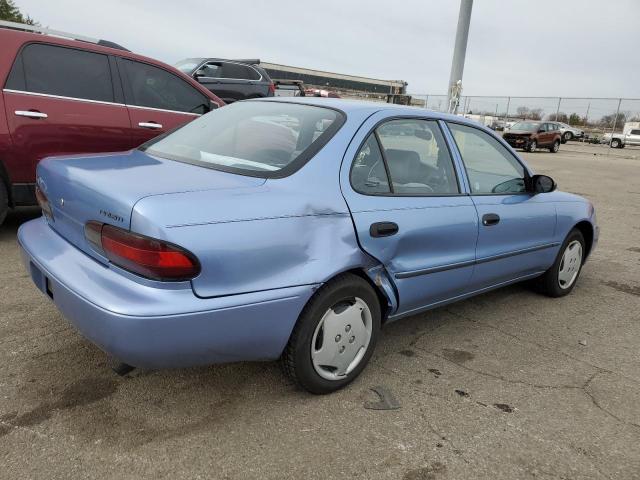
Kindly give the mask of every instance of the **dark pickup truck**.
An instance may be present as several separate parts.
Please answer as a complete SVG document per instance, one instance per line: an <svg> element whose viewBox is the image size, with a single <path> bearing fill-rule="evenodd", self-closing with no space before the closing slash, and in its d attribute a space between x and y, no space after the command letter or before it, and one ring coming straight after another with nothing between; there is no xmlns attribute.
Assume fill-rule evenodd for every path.
<svg viewBox="0 0 640 480"><path fill-rule="evenodd" d="M175 67L193 78L209 90L228 103L244 99L274 96L275 86L265 70L259 66L260 60L233 60L213 58L188 58L177 63Z"/></svg>

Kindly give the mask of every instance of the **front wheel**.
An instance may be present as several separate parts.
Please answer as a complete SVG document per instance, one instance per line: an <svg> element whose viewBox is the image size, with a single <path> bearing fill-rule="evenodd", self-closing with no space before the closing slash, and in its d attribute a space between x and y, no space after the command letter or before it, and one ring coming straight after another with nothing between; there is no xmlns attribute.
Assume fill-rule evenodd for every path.
<svg viewBox="0 0 640 480"><path fill-rule="evenodd" d="M544 294L551 297L560 297L569 294L573 289L579 276L584 261L586 249L584 237L578 229L573 229L566 238L554 263L542 276L537 279L537 285L539 290Z"/></svg>
<svg viewBox="0 0 640 480"><path fill-rule="evenodd" d="M342 388L355 379L363 370L371 357L377 341L381 322L381 310L377 295L366 281L356 275L344 274L323 286L315 293L302 312L281 358L281 363L285 374L301 387L314 394L327 394Z"/></svg>
<svg viewBox="0 0 640 480"><path fill-rule="evenodd" d="M532 153L536 151L537 147L537 142L536 140L532 140L529 144L527 150Z"/></svg>
<svg viewBox="0 0 640 480"><path fill-rule="evenodd" d="M613 139L611 142L611 147L614 148L621 148L621 141L618 139Z"/></svg>
<svg viewBox="0 0 640 480"><path fill-rule="evenodd" d="M569 141L572 140L573 136L572 132L565 132L562 138L564 144L565 143Z"/></svg>
<svg viewBox="0 0 640 480"><path fill-rule="evenodd" d="M559 151L560 145L560 140L555 140L553 144L549 149L551 153L556 153Z"/></svg>

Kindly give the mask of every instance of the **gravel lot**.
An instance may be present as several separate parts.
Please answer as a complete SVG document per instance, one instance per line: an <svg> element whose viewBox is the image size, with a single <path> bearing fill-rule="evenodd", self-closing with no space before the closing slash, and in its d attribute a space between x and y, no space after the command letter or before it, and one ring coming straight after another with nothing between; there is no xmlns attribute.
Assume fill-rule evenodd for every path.
<svg viewBox="0 0 640 480"><path fill-rule="evenodd" d="M11 213L0 234L0 478L239 478L364 478L405 479L640 478L640 149L611 150L603 147L568 143L556 156L545 152L524 155L537 171L553 175L562 189L584 195L595 203L601 228L601 240L572 295L553 301L518 285L387 325L372 361L361 377L345 391L319 398L293 389L273 363L238 364L169 371L136 371L124 379L110 372L106 355L73 331L49 300L34 287L22 267L15 238L18 225L38 215L34 208ZM400 409L387 411L364 409L365 403L378 399L369 388L384 385L400 403Z"/></svg>

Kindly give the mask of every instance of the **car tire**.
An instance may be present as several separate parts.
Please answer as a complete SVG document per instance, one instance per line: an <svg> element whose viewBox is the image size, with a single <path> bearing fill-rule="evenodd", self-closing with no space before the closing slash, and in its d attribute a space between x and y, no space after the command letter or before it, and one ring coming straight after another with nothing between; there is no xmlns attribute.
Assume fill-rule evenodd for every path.
<svg viewBox="0 0 640 480"><path fill-rule="evenodd" d="M357 377L366 366L374 350L379 334L381 322L381 309L378 297L372 287L364 279L352 274L343 274L322 286L310 299L300 315L280 360L284 372L294 383L313 394L327 394L343 388Z"/></svg>
<svg viewBox="0 0 640 480"><path fill-rule="evenodd" d="M553 153L557 153L559 150L561 141L559 140L555 140L551 147L549 149L550 152Z"/></svg>
<svg viewBox="0 0 640 480"><path fill-rule="evenodd" d="M9 207L8 200L8 194L6 186L4 182L0 178L0 225L2 225L7 215Z"/></svg>
<svg viewBox="0 0 640 480"><path fill-rule="evenodd" d="M565 143L573 139L573 133L571 132L565 132L563 135L562 140L563 138L563 143Z"/></svg>
<svg viewBox="0 0 640 480"><path fill-rule="evenodd" d="M621 141L618 139L614 139L612 140L611 141L611 147L614 148L621 148Z"/></svg>
<svg viewBox="0 0 640 480"><path fill-rule="evenodd" d="M586 248L584 237L580 231L574 228L570 232L563 243L554 264L540 277L536 279L536 286L539 291L547 296L556 298L564 296L568 294L572 291L576 284L585 258Z"/></svg>
<svg viewBox="0 0 640 480"><path fill-rule="evenodd" d="M536 140L532 140L527 147L527 151L532 153L536 151L537 147L537 142Z"/></svg>

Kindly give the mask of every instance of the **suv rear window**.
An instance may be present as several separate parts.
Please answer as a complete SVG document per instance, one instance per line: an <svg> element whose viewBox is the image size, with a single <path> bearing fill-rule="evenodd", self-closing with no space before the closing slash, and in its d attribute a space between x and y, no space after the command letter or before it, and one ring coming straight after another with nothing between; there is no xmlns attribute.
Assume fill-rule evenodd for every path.
<svg viewBox="0 0 640 480"><path fill-rule="evenodd" d="M12 89L75 98L110 102L114 102L114 95L109 62L107 55L70 48L34 43L26 46L22 51L19 59L15 63L10 74L7 88Z"/></svg>
<svg viewBox="0 0 640 480"><path fill-rule="evenodd" d="M299 168L322 148L344 122L344 114L332 109L309 105L280 102L246 101L226 106L191 122L165 137L148 142L142 148L152 155L221 170L266 178L286 176Z"/></svg>

